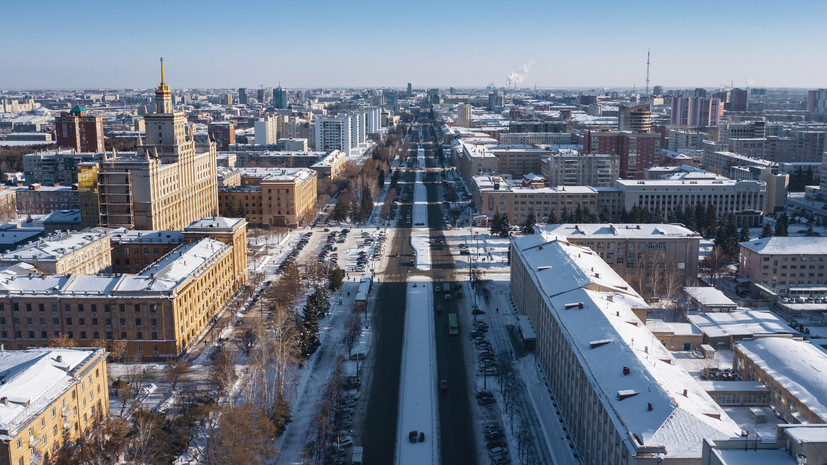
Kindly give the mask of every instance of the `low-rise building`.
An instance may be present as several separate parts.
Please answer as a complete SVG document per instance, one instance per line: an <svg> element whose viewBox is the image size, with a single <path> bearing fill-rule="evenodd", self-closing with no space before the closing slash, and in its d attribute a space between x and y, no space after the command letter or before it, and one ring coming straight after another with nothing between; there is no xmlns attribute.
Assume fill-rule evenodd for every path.
<svg viewBox="0 0 827 465"><path fill-rule="evenodd" d="M647 265L651 266L653 260L662 260L672 269L679 270L680 283L691 283L697 279L699 247L701 238L699 234L679 225L669 224L621 224L587 223L585 224L558 224L536 227L537 231L549 240L556 237L563 238L571 243L588 247L594 251L617 272L622 274L631 269L641 269ZM651 257L652 252L657 252L657 256Z"/></svg>
<svg viewBox="0 0 827 465"><path fill-rule="evenodd" d="M658 340L670 351L692 351L700 347L703 343L703 335L692 323L683 322L667 321L659 319L647 319L645 323L647 327Z"/></svg>
<svg viewBox="0 0 827 465"><path fill-rule="evenodd" d="M741 429L709 396L693 377L677 364L673 356L643 323L638 315L647 313L648 307L639 294L590 249L559 241L548 241L539 234L513 238L511 245L511 295L518 312L529 317L536 332L536 353L541 367L547 375L560 417L566 427L572 447L583 463L630 465L656 463L667 465L700 463L704 438L725 439L739 434Z"/></svg>
<svg viewBox="0 0 827 465"><path fill-rule="evenodd" d="M808 342L784 337L765 337L739 342L734 347L733 369L745 380L761 381L771 390L770 405L774 412L789 423L798 424L814 423L819 424L827 423L827 379L823 371L827 365L827 354Z"/></svg>
<svg viewBox="0 0 827 465"><path fill-rule="evenodd" d="M761 310L742 309L731 312L688 312L688 321L701 331L704 343L716 348L730 349L736 342L746 339L765 336L778 335L790 337L799 334L769 310Z"/></svg>
<svg viewBox="0 0 827 465"><path fill-rule="evenodd" d="M513 145L517 144L534 145L545 145L572 144L572 134L563 132L525 132L521 133L507 132L499 133L499 142L504 145Z"/></svg>
<svg viewBox="0 0 827 465"><path fill-rule="evenodd" d="M122 259L134 260L138 257L149 257L157 245L160 259L142 268L139 274L105 275L60 274L56 275L6 274L0 277L0 342L11 349L47 345L52 339L62 334L82 345L104 340L126 340L126 355L138 358L164 359L177 356L187 350L247 280L246 223L245 219L212 217L196 221L183 233L186 240L180 244L174 231L168 239L163 232L158 234L164 242L154 243L152 248L138 239L113 241L113 260L115 267L130 265ZM167 253L160 252L160 244L170 245Z"/></svg>
<svg viewBox="0 0 827 465"><path fill-rule="evenodd" d="M738 226L759 226L765 204L766 186L763 181L703 180L677 181L667 180L617 180L616 184L622 192L625 210L629 211L636 205L651 212L659 211L665 216L677 211L681 211L688 207L693 208L698 204L713 206L719 218L729 213L735 213L740 222ZM757 218L743 214L748 212L754 212ZM743 218L749 219L749 224L744 224Z"/></svg>
<svg viewBox="0 0 827 465"><path fill-rule="evenodd" d="M754 284L767 287L786 296L791 288L820 287L827 285L827 276L825 276L825 264L827 264L827 237L768 237L740 243L739 256L739 274Z"/></svg>
<svg viewBox="0 0 827 465"><path fill-rule="evenodd" d="M735 311L737 307L736 303L724 295L724 293L713 287L684 287L683 291L686 298L690 305L694 306L694 308L702 312L728 312Z"/></svg>
<svg viewBox="0 0 827 465"><path fill-rule="evenodd" d="M30 348L26 350L10 350L0 351L0 437L0 463L24 465L57 465L60 449L76 440L89 437L109 413L109 394L107 372L106 352L101 348Z"/></svg>
<svg viewBox="0 0 827 465"><path fill-rule="evenodd" d="M317 172L311 169L301 168L241 168L241 186L226 186L219 188L219 203L222 214L226 216L245 216L250 223L271 226L295 226L302 222L315 206L317 198Z"/></svg>
<svg viewBox="0 0 827 465"><path fill-rule="evenodd" d="M33 214L48 214L57 210L80 209L78 185L68 186L45 186L38 184L32 184L28 186L15 188L16 194L17 211L22 214L32 215Z"/></svg>
<svg viewBox="0 0 827 465"><path fill-rule="evenodd" d="M103 228L96 228L77 232L63 232L50 235L29 244L4 253L0 254L0 266L8 266L16 263L23 262L33 265L39 271L46 274L93 274L111 272L110 234L111 230Z"/></svg>
<svg viewBox="0 0 827 465"><path fill-rule="evenodd" d="M347 158L345 152L338 150L333 150L329 154L312 165L311 168L318 172L321 177L332 180L337 179L343 172Z"/></svg>
<svg viewBox="0 0 827 465"><path fill-rule="evenodd" d="M590 214L597 214L597 191L593 188L585 186L559 187L524 187L518 183L511 185L502 178L495 176L475 176L469 186L472 197L478 210L482 214L490 217L497 213L506 213L512 224L523 223L533 212L538 222L545 221L551 214L556 218L561 218L565 213L572 214L579 209Z"/></svg>

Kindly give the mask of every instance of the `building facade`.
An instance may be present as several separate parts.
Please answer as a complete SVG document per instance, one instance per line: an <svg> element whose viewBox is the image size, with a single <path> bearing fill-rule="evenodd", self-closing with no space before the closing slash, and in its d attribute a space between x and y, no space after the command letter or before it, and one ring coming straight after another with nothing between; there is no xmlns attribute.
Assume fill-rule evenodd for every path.
<svg viewBox="0 0 827 465"><path fill-rule="evenodd" d="M511 295L518 312L528 317L536 333L536 353L541 367L548 377L554 401L574 449L582 463L622 465L659 463L667 465L700 464L704 437L724 439L740 433L741 428L713 401L696 380L675 362L673 356L643 323L639 315L645 315L648 306L639 295L604 262L587 248L558 241L548 241L540 235L529 235L511 240Z"/></svg>
<svg viewBox="0 0 827 465"><path fill-rule="evenodd" d="M28 263L44 274L84 274L88 275L111 272L110 235L111 231L103 228L98 228L84 231L56 233L45 237L22 247L0 254L0 266L10 266L16 263L23 262Z"/></svg>
<svg viewBox="0 0 827 465"><path fill-rule="evenodd" d="M582 154L575 150L560 149L550 154L542 161L540 172L549 186L582 186L605 187L612 186L619 177L619 154Z"/></svg>
<svg viewBox="0 0 827 465"><path fill-rule="evenodd" d="M480 214L491 217L497 212L507 214L511 224L522 224L533 212L538 222L545 221L551 214L556 218L561 218L565 212L572 215L578 208L588 213L597 215L598 209L598 192L593 188L585 186L561 187L525 187L517 185L510 185L500 177L494 176L475 176L469 186L471 195Z"/></svg>
<svg viewBox="0 0 827 465"><path fill-rule="evenodd" d="M75 105L69 112L65 112L55 118L55 127L57 134L57 143L59 147L70 148L77 152L104 152L104 143L103 120L101 116L92 116L87 114L86 110L79 105Z"/></svg>
<svg viewBox="0 0 827 465"><path fill-rule="evenodd" d="M256 145L263 145L261 144L269 145L278 143L277 134L277 123L276 118L272 115L266 115L255 121L254 126L255 141Z"/></svg>
<svg viewBox="0 0 827 465"><path fill-rule="evenodd" d="M143 264L139 274L105 275L90 275L76 274L6 276L0 282L0 343L14 349L48 345L52 339L62 334L80 345L88 345L101 341L126 340L126 355L138 358L164 359L178 356L190 347L247 280L246 239L246 221L242 219L212 217L194 222L184 234L185 242L177 242L173 233L168 254L156 253L162 258L148 265ZM150 248L143 243L116 241L113 245L113 268L127 267L139 257L146 256L140 249Z"/></svg>
<svg viewBox="0 0 827 465"><path fill-rule="evenodd" d="M643 179L645 170L658 163L660 152L660 135L656 133L610 132L601 132L587 131L584 141L583 153L590 154L617 154L619 158L619 167L620 177L624 179Z"/></svg>
<svg viewBox="0 0 827 465"><path fill-rule="evenodd" d="M651 131L651 123L652 117L651 110L651 106L647 104L641 105L620 105L618 109L618 131L629 131L643 133L647 133Z"/></svg>
<svg viewBox="0 0 827 465"><path fill-rule="evenodd" d="M711 127L718 126L720 116L722 116L723 109L720 98L692 97L688 97L676 96L672 98L671 117L671 126L677 126L700 127Z"/></svg>
<svg viewBox="0 0 827 465"><path fill-rule="evenodd" d="M300 168L291 169L269 168L241 168L242 186L220 187L219 200L221 211L225 214L244 215L251 224L294 227L302 223L313 210L317 199L317 174L315 170Z"/></svg>
<svg viewBox="0 0 827 465"><path fill-rule="evenodd" d="M763 212L765 203L766 187L762 181L704 180L674 181L670 180L619 180L615 183L620 189L626 211L630 211L635 205L641 208L645 208L652 212L658 210L664 215L700 204L713 206L719 218L733 212L737 215L742 212Z"/></svg>
<svg viewBox="0 0 827 465"><path fill-rule="evenodd" d="M571 243L588 247L617 272L622 275L631 269L641 269L649 265L655 260L662 260L671 268L678 270L681 285L693 284L698 275L700 235L682 226L673 224L610 224L590 223L588 224L557 224L537 227L537 231L547 239L562 238Z"/></svg>
<svg viewBox="0 0 827 465"><path fill-rule="evenodd" d="M327 153L334 150L342 150L349 156L353 145L352 140L352 122L350 117L342 115L337 117L325 118L319 118L315 120L315 150Z"/></svg>
<svg viewBox="0 0 827 465"><path fill-rule="evenodd" d="M216 150L223 151L229 150L229 146L235 144L235 130L233 122L211 122L208 127L208 133L211 140L215 142Z"/></svg>
<svg viewBox="0 0 827 465"><path fill-rule="evenodd" d="M39 183L45 185L53 185L57 184L69 186L78 182L77 167L80 163L103 161L106 157L105 152L83 152L67 151L58 149L49 151L23 155L23 161L26 178L29 183Z"/></svg>
<svg viewBox="0 0 827 465"><path fill-rule="evenodd" d="M739 254L739 274L753 283L771 288L785 295L792 289L827 285L825 266L827 262L827 237L768 237L740 243Z"/></svg>
<svg viewBox="0 0 827 465"><path fill-rule="evenodd" d="M3 439L0 443L0 463L12 465L59 465L63 447L94 433L109 412L109 402L106 354L103 348L31 348L26 350L8 350L0 352L0 371L4 374L0 394L0 435Z"/></svg>

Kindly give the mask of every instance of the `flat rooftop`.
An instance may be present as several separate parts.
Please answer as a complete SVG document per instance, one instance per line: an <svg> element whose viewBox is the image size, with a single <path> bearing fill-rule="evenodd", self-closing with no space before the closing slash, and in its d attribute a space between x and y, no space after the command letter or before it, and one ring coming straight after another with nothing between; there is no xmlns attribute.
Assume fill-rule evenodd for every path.
<svg viewBox="0 0 827 465"><path fill-rule="evenodd" d="M60 259L109 236L112 230L105 228L95 228L90 230L75 232L70 232L53 234L26 245L0 255L0 261L24 261L28 260L43 261L55 261Z"/></svg>
<svg viewBox="0 0 827 465"><path fill-rule="evenodd" d="M742 247L760 254L818 254L823 255L827 254L827 237L769 237L740 243Z"/></svg>
<svg viewBox="0 0 827 465"><path fill-rule="evenodd" d="M610 223L598 223L576 224L568 223L564 224L545 225L537 227L538 232L549 240L554 237L607 239L618 238L640 239L653 238L659 239L668 238L700 238L699 234L677 224L662 224Z"/></svg>

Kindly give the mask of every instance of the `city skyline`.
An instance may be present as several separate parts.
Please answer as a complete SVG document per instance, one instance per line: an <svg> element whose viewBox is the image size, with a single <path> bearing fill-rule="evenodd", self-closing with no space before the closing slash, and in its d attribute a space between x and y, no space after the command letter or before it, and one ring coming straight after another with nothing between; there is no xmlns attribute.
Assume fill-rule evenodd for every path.
<svg viewBox="0 0 827 465"><path fill-rule="evenodd" d="M11 70L0 77L0 89L147 88L157 83L157 57L166 57L168 79L174 88L224 88L273 86L279 83L288 88L343 87L403 87L409 81L416 87L505 87L509 81L523 87L562 88L645 87L647 50L652 50L650 86L679 87L824 87L819 81L827 66L816 59L827 35L818 25L827 13L827 5L813 1L799 2L782 10L767 1L729 4L697 2L691 7L640 1L631 6L596 1L587 11L577 6L527 2L503 12L494 2L444 4L428 1L413 6L363 1L358 7L330 2L303 4L244 3L221 15L222 2L178 3L145 2L137 7L91 0L76 5L47 1L49 15L20 3L4 8L11 20L0 36L12 43L25 36L24 45L6 51Z"/></svg>

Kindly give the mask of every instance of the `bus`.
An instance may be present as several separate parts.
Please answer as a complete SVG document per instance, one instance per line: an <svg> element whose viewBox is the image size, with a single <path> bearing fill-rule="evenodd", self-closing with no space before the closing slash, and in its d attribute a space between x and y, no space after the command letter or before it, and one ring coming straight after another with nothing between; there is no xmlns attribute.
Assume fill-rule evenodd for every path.
<svg viewBox="0 0 827 465"><path fill-rule="evenodd" d="M458 327L457 313L448 313L448 319L449 335L458 335L459 332Z"/></svg>

